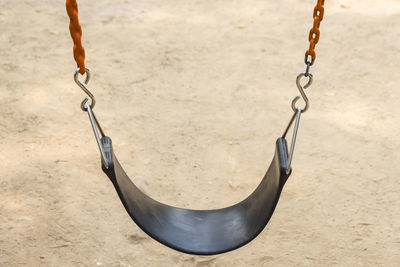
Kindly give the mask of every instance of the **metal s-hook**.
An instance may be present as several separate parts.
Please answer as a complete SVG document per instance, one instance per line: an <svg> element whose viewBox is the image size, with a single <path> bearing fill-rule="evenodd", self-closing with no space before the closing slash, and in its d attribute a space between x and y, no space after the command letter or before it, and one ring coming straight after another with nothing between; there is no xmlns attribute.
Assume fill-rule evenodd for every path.
<svg viewBox="0 0 400 267"><path fill-rule="evenodd" d="M104 150L101 138L105 137L104 133L95 115L92 110L96 103L94 95L88 90L86 86L90 79L90 73L89 69L85 68L86 76L83 83L79 80L78 75L80 74L80 70L78 67L74 74L74 80L78 85L87 95L82 101L80 106L82 110L87 112L89 117L90 121L100 152L102 160L106 169L108 169L109 165L109 161L107 159L106 154ZM87 103L90 97L91 103L89 104Z"/></svg>
<svg viewBox="0 0 400 267"><path fill-rule="evenodd" d="M82 101L80 106L83 111L87 111L87 107L86 106L89 99L90 98L91 99L90 108L93 109L96 103L94 95L86 88L86 86L88 83L90 79L90 72L88 68L85 68L86 76L84 82L85 83L80 82L78 76L80 72L80 70L78 67L74 74L74 80L77 84L87 95Z"/></svg>
<svg viewBox="0 0 400 267"><path fill-rule="evenodd" d="M299 107L296 107L296 103L300 98L300 96L296 96L293 100L291 106L293 111L296 112L300 109L301 113L306 112L309 106L309 101L304 91L306 89L312 84L313 80L313 76L311 73L307 73L303 72L299 74L296 79L296 84L301 95L305 103L305 105L303 108ZM303 87L300 82L302 77L308 77L309 80L308 81Z"/></svg>
<svg viewBox="0 0 400 267"><path fill-rule="evenodd" d="M288 155L288 159L286 169L287 175L291 169L291 164L293 157L296 140L297 135L300 121L301 114L305 112L309 107L309 101L304 91L306 89L312 84L313 78L312 74L308 72L309 68L312 64L307 64L307 68L306 72L303 72L298 75L296 79L296 84L301 95L301 97L305 103L305 107L296 106L297 101L300 99L300 96L296 96L291 103L291 107L294 112L281 138L285 138L290 128L294 124L292 138L290 147L290 151ZM308 82L304 86L300 84L302 76L308 78Z"/></svg>

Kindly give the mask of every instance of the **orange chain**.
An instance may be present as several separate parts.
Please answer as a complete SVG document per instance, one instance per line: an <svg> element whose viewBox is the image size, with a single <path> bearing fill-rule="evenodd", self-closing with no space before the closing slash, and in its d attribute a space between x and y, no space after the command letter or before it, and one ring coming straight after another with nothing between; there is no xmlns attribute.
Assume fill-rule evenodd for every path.
<svg viewBox="0 0 400 267"><path fill-rule="evenodd" d="M314 21L313 26L310 31L309 34L309 40L310 44L308 49L305 54L306 59L306 63L307 65L307 61L310 65L312 65L316 57L315 49L315 45L319 42L320 33L319 26L320 28L320 23L323 19L324 13L324 1L326 0L317 0L317 4L314 9L313 15ZM311 56L312 60L310 63L308 60L308 56Z"/></svg>
<svg viewBox="0 0 400 267"><path fill-rule="evenodd" d="M79 23L78 12L78 8L76 0L66 0L66 7L68 15L70 19L69 30L70 30L70 34L73 40L74 44L73 48L74 58L79 68L79 72L83 75L85 72L85 66L84 62L85 58L85 51L81 43L82 31L81 27Z"/></svg>
<svg viewBox="0 0 400 267"><path fill-rule="evenodd" d="M85 66L84 62L85 58L85 51L81 43L82 31L81 27L79 23L78 12L78 8L76 0L66 0L66 7L68 15L70 19L70 26L69 24L70 33L74 43L73 49L74 57L81 74L85 74ZM313 27L311 29L309 33L309 40L310 44L308 49L305 54L306 58L306 62L310 63L311 66L316 58L315 47L319 40L320 34L319 27L324 15L324 4L325 0L317 0L317 4L314 9L313 15L314 19ZM307 59L310 55L312 59L311 63Z"/></svg>

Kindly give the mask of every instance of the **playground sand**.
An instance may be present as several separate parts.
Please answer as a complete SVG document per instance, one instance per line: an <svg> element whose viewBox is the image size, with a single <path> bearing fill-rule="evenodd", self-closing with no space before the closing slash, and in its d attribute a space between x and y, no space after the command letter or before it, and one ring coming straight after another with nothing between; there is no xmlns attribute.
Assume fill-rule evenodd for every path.
<svg viewBox="0 0 400 267"><path fill-rule="evenodd" d="M316 81L307 91L311 108L302 116L293 163L293 173L287 182L273 217L264 231L251 243L237 250L222 255L203 257L182 254L163 246L146 235L133 223L121 204L110 182L101 170L99 154L87 115L78 108L84 93L73 82L74 64L64 1L0 0L0 266L400 266L399 212L400 134L399 92L400 48L400 3L396 0L376 1L372 0L328 1L317 48L317 59L312 69ZM115 152L128 173L140 187L155 199L175 206L198 209L219 208L238 202L251 193L261 180L273 156L275 139L282 134L292 113L289 103L298 93L294 79L304 68L304 53L308 46L308 32L312 25L312 12L316 1L221 1L149 0L133 1L79 0L80 19L83 29L83 43L92 77L88 86L97 98L95 111L105 131L113 140Z"/></svg>

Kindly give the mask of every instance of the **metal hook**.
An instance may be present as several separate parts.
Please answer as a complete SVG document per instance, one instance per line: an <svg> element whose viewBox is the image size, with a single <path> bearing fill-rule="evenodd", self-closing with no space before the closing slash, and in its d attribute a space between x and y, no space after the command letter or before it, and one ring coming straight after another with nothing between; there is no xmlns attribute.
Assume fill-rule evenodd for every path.
<svg viewBox="0 0 400 267"><path fill-rule="evenodd" d="M296 112L300 109L301 113L306 112L309 106L309 101L304 91L306 89L312 84L313 80L313 76L311 73L305 74L307 73L303 72L299 74L296 79L296 84L301 95L305 103L305 105L303 108L297 107L296 108L296 103L300 98L300 96L296 96L293 100L291 106L293 111ZM300 82L300 81L302 77L308 77L309 80L308 81L303 87Z"/></svg>
<svg viewBox="0 0 400 267"><path fill-rule="evenodd" d="M87 109L86 105L90 97L91 100L90 107L92 109L93 109L96 103L94 95L87 89L85 85L87 85L90 79L90 72L88 68L85 68L86 76L84 82L84 84L79 81L78 74L80 73L80 69L78 67L74 74L74 80L77 84L87 95L82 101L80 106L83 111L87 111Z"/></svg>

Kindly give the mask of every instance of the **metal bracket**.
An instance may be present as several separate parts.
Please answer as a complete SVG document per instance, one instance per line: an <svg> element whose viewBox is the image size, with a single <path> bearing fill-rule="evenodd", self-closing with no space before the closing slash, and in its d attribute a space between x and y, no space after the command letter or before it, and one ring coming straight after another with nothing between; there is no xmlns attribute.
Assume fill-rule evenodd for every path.
<svg viewBox="0 0 400 267"><path fill-rule="evenodd" d="M288 157L288 159L286 169L286 174L288 174L289 173L291 168L291 164L293 157L294 149L296 141L297 134L299 126L302 110L301 108L297 108L297 110L293 115L283 135L282 134L282 138L285 138L290 128L294 121L295 121L291 143L290 150Z"/></svg>
<svg viewBox="0 0 400 267"><path fill-rule="evenodd" d="M94 113L93 113L91 105L87 104L86 103L86 108L94 133L100 152L103 163L107 170L109 166L103 147L100 136L101 134L101 138L105 136L103 131ZM100 135L99 136L99 131L100 133Z"/></svg>

